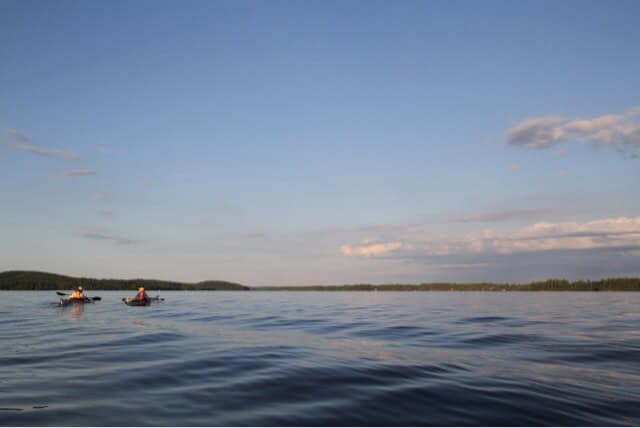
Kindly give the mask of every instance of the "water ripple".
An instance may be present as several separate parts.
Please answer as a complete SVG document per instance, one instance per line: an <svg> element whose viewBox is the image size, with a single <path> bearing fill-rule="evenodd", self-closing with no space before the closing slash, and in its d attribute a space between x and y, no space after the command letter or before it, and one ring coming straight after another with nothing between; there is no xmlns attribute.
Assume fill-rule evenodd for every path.
<svg viewBox="0 0 640 428"><path fill-rule="evenodd" d="M636 315L640 295L608 293L574 294L534 293L510 294L470 293L166 293L166 303L140 308L125 307L119 300L121 293L100 292L103 301L85 308L58 308L51 304L51 293L6 293L0 301L0 420L4 426L78 425L305 426L579 425L640 425L640 317Z"/></svg>

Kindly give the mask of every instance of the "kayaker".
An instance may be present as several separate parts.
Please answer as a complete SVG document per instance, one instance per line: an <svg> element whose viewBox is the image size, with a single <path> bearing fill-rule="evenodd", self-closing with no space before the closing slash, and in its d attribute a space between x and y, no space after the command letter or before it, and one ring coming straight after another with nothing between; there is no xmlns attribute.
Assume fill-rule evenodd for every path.
<svg viewBox="0 0 640 428"><path fill-rule="evenodd" d="M79 286L70 294L69 299L69 300L76 299L80 299L80 300L84 299L83 291L83 287L81 286Z"/></svg>
<svg viewBox="0 0 640 428"><path fill-rule="evenodd" d="M150 300L148 296L145 291L145 290L143 286L139 286L138 290L138 294L136 295L135 300Z"/></svg>

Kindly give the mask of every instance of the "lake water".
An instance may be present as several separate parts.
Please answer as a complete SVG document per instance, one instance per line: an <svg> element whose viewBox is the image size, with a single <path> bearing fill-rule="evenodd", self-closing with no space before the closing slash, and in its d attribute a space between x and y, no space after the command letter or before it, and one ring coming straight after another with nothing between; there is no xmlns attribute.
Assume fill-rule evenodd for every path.
<svg viewBox="0 0 640 428"><path fill-rule="evenodd" d="M103 297L97 304L60 308L52 304L57 298L54 292L0 292L0 425L128 426L133 425L489 425L640 425L640 293L322 292L165 292L166 302L146 307L126 307L120 300L127 292L102 291L86 293Z"/></svg>

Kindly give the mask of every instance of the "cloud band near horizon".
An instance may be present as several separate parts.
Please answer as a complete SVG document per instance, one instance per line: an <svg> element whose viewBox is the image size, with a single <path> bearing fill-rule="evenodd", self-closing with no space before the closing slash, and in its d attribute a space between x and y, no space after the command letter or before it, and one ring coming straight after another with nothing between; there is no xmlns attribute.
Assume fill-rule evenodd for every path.
<svg viewBox="0 0 640 428"><path fill-rule="evenodd" d="M569 222L556 223L538 222L509 233L498 233L492 228L450 239L435 239L428 236L399 236L395 238L383 240L370 240L357 244L345 244L340 247L341 254L345 256L383 257L403 259L411 259L417 256L448 256L482 254L507 254L567 250L579 250L617 248L627 248L640 254L640 217L620 217L616 218L605 218L583 223Z"/></svg>

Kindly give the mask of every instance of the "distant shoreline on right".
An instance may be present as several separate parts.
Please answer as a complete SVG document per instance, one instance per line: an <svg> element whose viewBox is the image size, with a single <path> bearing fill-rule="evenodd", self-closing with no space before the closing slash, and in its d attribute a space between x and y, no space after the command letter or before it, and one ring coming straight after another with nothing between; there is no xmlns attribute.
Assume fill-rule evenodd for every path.
<svg viewBox="0 0 640 428"><path fill-rule="evenodd" d="M383 284L379 285L371 284L335 285L295 286L271 286L251 287L251 291L448 291L467 292L471 291L504 292L549 291L567 291L586 292L619 291L629 292L640 291L640 278L610 278L599 280L578 280L574 281L555 279L525 283L494 283L488 282L466 283L453 283L441 282L414 284Z"/></svg>

